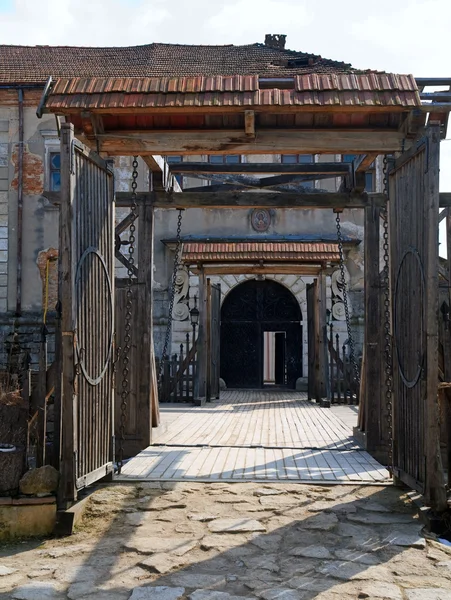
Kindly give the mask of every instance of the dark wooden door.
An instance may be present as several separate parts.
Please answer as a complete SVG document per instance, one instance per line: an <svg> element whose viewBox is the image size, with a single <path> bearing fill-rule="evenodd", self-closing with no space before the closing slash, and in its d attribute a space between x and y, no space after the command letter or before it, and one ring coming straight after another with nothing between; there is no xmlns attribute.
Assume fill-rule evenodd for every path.
<svg viewBox="0 0 451 600"><path fill-rule="evenodd" d="M244 283L233 289L224 301L221 313L221 375L229 388L263 388L263 378L264 332L286 332L286 351L285 356L286 386L295 388L296 379L302 375L302 333L300 308L296 299L289 290L280 284L271 280L261 281L253 280Z"/></svg>
<svg viewBox="0 0 451 600"><path fill-rule="evenodd" d="M430 128L425 136L408 152L398 158L390 175L390 248L393 325L393 396L394 474L409 486L425 494L436 508L445 500L444 483L439 447L440 431L437 399L438 383L438 223L439 201L439 128Z"/></svg>
<svg viewBox="0 0 451 600"><path fill-rule="evenodd" d="M61 403L61 485L60 502L76 500L78 490L104 477L113 470L113 348L114 326L114 205L113 172L107 163L75 139L73 133L73 126L64 124L62 128L61 149L60 271L59 292L61 307L60 371L62 375L60 395Z"/></svg>

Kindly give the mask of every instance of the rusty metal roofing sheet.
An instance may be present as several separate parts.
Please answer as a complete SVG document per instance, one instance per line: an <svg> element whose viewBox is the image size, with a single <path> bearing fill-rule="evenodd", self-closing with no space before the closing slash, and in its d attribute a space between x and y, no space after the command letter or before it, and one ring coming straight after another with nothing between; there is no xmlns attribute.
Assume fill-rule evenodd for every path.
<svg viewBox="0 0 451 600"><path fill-rule="evenodd" d="M182 258L186 263L205 262L250 261L300 261L307 262L330 261L339 261L338 245L335 243L313 242L196 242L183 242Z"/></svg>

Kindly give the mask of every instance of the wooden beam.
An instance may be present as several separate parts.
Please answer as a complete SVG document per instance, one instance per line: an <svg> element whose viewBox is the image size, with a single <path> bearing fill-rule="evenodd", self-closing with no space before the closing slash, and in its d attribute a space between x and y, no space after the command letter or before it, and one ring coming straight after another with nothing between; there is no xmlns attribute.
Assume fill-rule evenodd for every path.
<svg viewBox="0 0 451 600"><path fill-rule="evenodd" d="M338 154L346 153L359 154L372 152L383 154L402 151L405 141L403 135L398 130L383 129L361 130L294 130L266 129L259 131L255 139L247 137L242 130L196 131L118 131L114 133L107 133L100 137L100 151L113 155L147 155L162 154L166 155L233 154L267 154L284 153L316 154L327 153Z"/></svg>
<svg viewBox="0 0 451 600"><path fill-rule="evenodd" d="M185 174L199 173L216 174L273 174L296 175L326 174L330 176L336 176L349 173L351 169L351 163L336 163L332 162L328 163L289 164L279 163L250 163L228 164L215 164L204 162L185 162L171 165L171 172Z"/></svg>
<svg viewBox="0 0 451 600"><path fill-rule="evenodd" d="M252 110L249 110L245 111L245 134L250 137L254 138L255 136L255 112Z"/></svg>
<svg viewBox="0 0 451 600"><path fill-rule="evenodd" d="M385 202L385 196L382 194L368 194L364 193L359 195L326 193L308 194L303 194L287 192L278 194L279 198L278 208L297 208L302 209L325 208L330 208L331 202L329 196L337 196L332 203L340 204L347 197L348 201L345 208L365 208L369 202L363 200L366 196L369 201L373 201L375 206L382 206ZM119 207L131 207L131 194L128 192L116 192L116 205ZM59 206L61 202L60 196L60 192L46 191L41 195L54 205ZM439 204L440 208L444 208L451 207L451 192L441 192L439 195ZM262 207L269 206L274 206L274 194L264 194L269 197L263 200ZM138 205L145 201L147 193L143 193L139 192L137 198ZM155 207L177 208L175 206L169 206L160 198L160 205ZM186 204L189 204L190 193L186 191L183 195ZM263 194L256 194L251 192L253 199L257 198L261 199ZM243 208L242 203L231 206L237 208ZM202 203L196 207L209 207ZM219 208L224 207L223 205L213 205ZM256 207L254 203L248 207ZM181 201L181 196L176 198ZM195 198L200 198L197 194ZM239 193L240 197L244 194ZM193 207L192 200L191 207ZM188 208L191 206L184 206Z"/></svg>
<svg viewBox="0 0 451 600"><path fill-rule="evenodd" d="M368 194L364 193L358 194L325 192L311 193L281 192L231 192L194 193L186 192L182 194L176 194L160 192L154 192L152 199L154 208L257 208L261 207L314 209L319 208L363 208L367 206L370 199L377 205L381 206L385 204L386 198L384 194ZM127 192L117 192L116 197L116 205L120 207L130 206L131 200L131 194ZM139 193L137 197L138 205L148 199L148 193Z"/></svg>
<svg viewBox="0 0 451 600"><path fill-rule="evenodd" d="M364 233L365 237L364 270L365 278L364 293L365 313L364 359L362 367L362 379L363 383L361 397L366 447L368 451L386 464L388 448L386 403L385 402L385 380L384 357L385 346L384 329L381 325L383 321L384 303L384 290L381 285L380 264L380 227L381 211L380 207L370 205L365 211Z"/></svg>
<svg viewBox="0 0 451 600"><path fill-rule="evenodd" d="M148 167L151 174L151 189L155 191L159 191L171 189L176 193L183 192L178 182L173 175L167 161L164 157L157 155L146 155L141 157Z"/></svg>
<svg viewBox="0 0 451 600"><path fill-rule="evenodd" d="M302 264L296 263L288 264L286 263L282 264L260 265L238 264L236 263L228 265L219 265L207 264L203 263L202 268L206 276L223 275L231 274L235 275L246 274L254 275L267 274L281 274L306 275L317 275L321 269L321 265L317 264ZM200 274L200 269L197 265L189 268L193 274Z"/></svg>
<svg viewBox="0 0 451 600"><path fill-rule="evenodd" d="M371 165L376 159L378 155L377 153L371 153L365 154L357 158L354 162L354 168L356 173L361 172L365 172Z"/></svg>

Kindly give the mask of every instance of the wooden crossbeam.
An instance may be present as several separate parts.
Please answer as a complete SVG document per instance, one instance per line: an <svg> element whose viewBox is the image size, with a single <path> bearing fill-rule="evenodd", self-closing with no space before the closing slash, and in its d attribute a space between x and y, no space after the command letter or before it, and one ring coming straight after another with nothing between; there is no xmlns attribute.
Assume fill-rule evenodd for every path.
<svg viewBox="0 0 451 600"><path fill-rule="evenodd" d="M297 130L263 129L258 131L255 139L246 135L243 130L187 131L144 131L128 130L106 133L98 138L101 152L113 155L155 155L244 154L273 154L277 153L318 154L342 154L346 153L359 154L374 152L380 154L390 153L402 151L405 144L404 136L399 131L387 129L357 130L325 130L317 129L307 130L303 129Z"/></svg>
<svg viewBox="0 0 451 600"><path fill-rule="evenodd" d="M363 208L367 206L370 200L379 206L384 206L386 199L385 194L365 194L337 193L321 192L317 193L273 192L207 192L202 194L189 192L181 194L175 194L159 192L151 193L151 200L154 208L262 208L266 207L279 208L300 208L304 209L327 208ZM116 206L130 206L132 198L129 192L121 192L116 194ZM149 199L149 193L140 193L137 198L139 204Z"/></svg>
<svg viewBox="0 0 451 600"><path fill-rule="evenodd" d="M336 176L346 174L350 171L350 163L321 163L295 164L273 163L250 163L228 164L215 164L203 162L187 162L170 165L172 172L181 174L202 173L225 174L272 174L299 175L322 174L327 174L331 176Z"/></svg>
<svg viewBox="0 0 451 600"><path fill-rule="evenodd" d="M258 194L251 192L249 193L236 193L242 197L239 203L229 207L234 208L259 207L255 203L256 199L261 199L263 195L268 197L262 201L262 207L269 206L284 208L297 208L301 209L320 208L329 208L348 200L346 206L336 206L340 208L363 208L367 206L369 201L374 201L376 205L383 205L385 201L385 194L359 194L355 195L343 193L326 193L302 194L289 192L276 194L266 193ZM177 208L176 201L182 202L182 196L186 205L180 208L200 207L205 208L209 206L204 204L206 197L201 205L195 202L199 197L199 193L191 194L186 192L177 196L176 200L171 200L170 204L164 201L165 196L159 195L155 200L151 193L140 193L136 196L138 205L146 201L150 195L155 201L153 206L157 208ZM116 192L116 207L131 207L132 198L130 192ZM45 191L42 195L57 207L61 203L60 192ZM451 207L451 192L445 193L441 192L439 196L439 208ZM212 204L210 208L225 208L224 204ZM274 203L274 197L278 195L278 204ZM243 202L252 202L247 206L243 206ZM330 196L336 196L331 201ZM213 201L210 197L207 201Z"/></svg>
<svg viewBox="0 0 451 600"><path fill-rule="evenodd" d="M303 264L291 264L255 265L244 264L218 265L209 265L203 264L202 269L206 276L234 274L234 275L247 274L288 274L310 276L317 275L321 269L321 265L315 264ZM201 269L197 266L191 266L190 271L194 274L198 274Z"/></svg>

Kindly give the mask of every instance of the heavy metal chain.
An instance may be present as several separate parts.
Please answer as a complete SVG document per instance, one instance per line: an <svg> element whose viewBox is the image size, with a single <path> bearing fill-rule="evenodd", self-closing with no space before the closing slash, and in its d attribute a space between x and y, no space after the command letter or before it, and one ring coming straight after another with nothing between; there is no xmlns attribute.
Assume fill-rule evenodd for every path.
<svg viewBox="0 0 451 600"><path fill-rule="evenodd" d="M360 385L360 374L355 355L355 347L350 320L346 278L345 273L343 245L343 238L341 230L340 212L336 210L336 219L337 235L339 254L339 264L343 294L343 301L345 312L349 349L350 347L350 358L354 373L354 378L357 384Z"/></svg>
<svg viewBox="0 0 451 600"><path fill-rule="evenodd" d="M157 383L159 388L160 387L164 366L164 359L167 355L171 337L172 327L172 319L175 296L175 290L178 270L180 261L181 245L181 233L183 209L179 209L176 234L176 247L175 251L173 271L171 280L171 284L169 300L169 312L162 357L160 363Z"/></svg>
<svg viewBox="0 0 451 600"><path fill-rule="evenodd" d="M388 208L388 203L386 203L383 213L383 251L384 267L383 271L384 289L384 324L385 346L385 384L386 388L385 392L387 413L388 441L388 463L390 471L392 471L393 465L393 418L392 401L393 385L391 329L391 312L389 270L389 231ZM386 154L383 159L383 189L387 199L389 195L388 172L388 160Z"/></svg>
<svg viewBox="0 0 451 600"><path fill-rule="evenodd" d="M122 356L122 362L123 366L122 375L121 408L120 415L118 455L117 463L118 467L118 473L120 474L122 470L125 435L125 430L127 415L127 406L130 394L130 383L129 379L130 365L131 336L132 320L132 297L133 275L135 260L134 256L136 239L135 235L136 229L135 222L138 216L137 205L137 191L138 165L137 157L134 155L132 165L132 181L131 185L132 195L130 232L128 252L129 252L127 273L128 277L127 281L126 300L125 327L124 344Z"/></svg>

